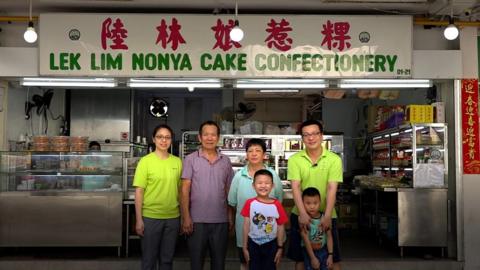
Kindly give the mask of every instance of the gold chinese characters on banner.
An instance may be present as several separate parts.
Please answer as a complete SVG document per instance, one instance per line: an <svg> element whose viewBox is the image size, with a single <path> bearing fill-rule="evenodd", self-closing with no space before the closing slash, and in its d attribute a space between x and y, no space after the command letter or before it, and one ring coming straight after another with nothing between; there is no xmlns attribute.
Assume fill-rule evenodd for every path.
<svg viewBox="0 0 480 270"><path fill-rule="evenodd" d="M480 165L479 122L479 111L478 106L479 96L478 79L464 79L462 82L461 104L462 110L462 128L463 170L464 174L480 174Z"/></svg>

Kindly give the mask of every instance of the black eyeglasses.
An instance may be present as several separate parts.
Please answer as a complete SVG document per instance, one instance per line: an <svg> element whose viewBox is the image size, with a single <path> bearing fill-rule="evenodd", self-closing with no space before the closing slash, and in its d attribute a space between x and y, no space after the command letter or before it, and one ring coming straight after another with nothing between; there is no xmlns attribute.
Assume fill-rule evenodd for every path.
<svg viewBox="0 0 480 270"><path fill-rule="evenodd" d="M302 138L306 138L313 137L317 136L321 134L321 132L316 132L314 133L303 133L301 134Z"/></svg>
<svg viewBox="0 0 480 270"><path fill-rule="evenodd" d="M166 141L173 139L169 136L164 136L158 135L154 137L156 138L154 139L161 140L168 140Z"/></svg>

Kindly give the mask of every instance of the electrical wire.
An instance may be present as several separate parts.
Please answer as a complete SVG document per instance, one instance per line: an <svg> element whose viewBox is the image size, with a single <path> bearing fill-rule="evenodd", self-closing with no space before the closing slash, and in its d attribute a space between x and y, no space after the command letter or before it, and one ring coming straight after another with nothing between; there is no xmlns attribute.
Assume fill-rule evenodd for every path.
<svg viewBox="0 0 480 270"><path fill-rule="evenodd" d="M65 120L64 116L60 114L56 117L54 117L53 113L49 107L48 110L50 113L51 119L53 120L57 120L61 119L62 121L66 121Z"/></svg>
<svg viewBox="0 0 480 270"><path fill-rule="evenodd" d="M29 3L29 21L32 21L32 0L30 0Z"/></svg>

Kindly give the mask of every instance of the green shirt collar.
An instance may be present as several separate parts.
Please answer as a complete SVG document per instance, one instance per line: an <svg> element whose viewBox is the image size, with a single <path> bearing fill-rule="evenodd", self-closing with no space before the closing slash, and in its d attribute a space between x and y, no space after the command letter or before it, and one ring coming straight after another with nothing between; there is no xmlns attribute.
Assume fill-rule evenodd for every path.
<svg viewBox="0 0 480 270"><path fill-rule="evenodd" d="M310 163L314 164L308 155L306 151L306 149L305 149L300 152L300 154L301 156L307 159ZM322 147L322 153L318 161L317 160L317 164L322 158L326 157L328 149L327 151L326 147Z"/></svg>

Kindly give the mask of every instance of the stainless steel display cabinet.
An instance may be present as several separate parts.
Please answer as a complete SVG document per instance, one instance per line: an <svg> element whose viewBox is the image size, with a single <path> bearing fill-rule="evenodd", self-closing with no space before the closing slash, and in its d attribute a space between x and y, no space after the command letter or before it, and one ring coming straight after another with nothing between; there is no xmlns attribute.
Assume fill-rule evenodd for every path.
<svg viewBox="0 0 480 270"><path fill-rule="evenodd" d="M136 169L139 161L140 161L141 157L129 157L124 159L124 172L123 178L124 176L124 182L123 182L125 190L125 194L124 199L127 200L134 200L135 198L135 187L133 186L133 182L135 174Z"/></svg>
<svg viewBox="0 0 480 270"><path fill-rule="evenodd" d="M398 246L403 247L410 246L443 247L447 247L447 220L448 216L447 195L447 189L420 189L402 188L398 190Z"/></svg>
<svg viewBox="0 0 480 270"><path fill-rule="evenodd" d="M7 247L36 246L112 246L120 248L122 244L123 153L119 152L86 152L72 153L50 152L0 152L0 246Z"/></svg>

